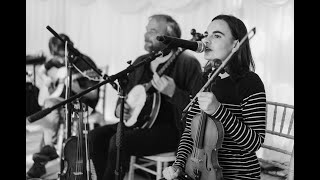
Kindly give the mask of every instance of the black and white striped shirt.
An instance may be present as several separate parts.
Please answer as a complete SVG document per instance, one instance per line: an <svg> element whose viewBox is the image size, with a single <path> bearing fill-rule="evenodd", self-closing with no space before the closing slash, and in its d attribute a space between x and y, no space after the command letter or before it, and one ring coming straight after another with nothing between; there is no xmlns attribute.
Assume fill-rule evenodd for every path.
<svg viewBox="0 0 320 180"><path fill-rule="evenodd" d="M229 77L217 81L211 89L221 104L215 113L209 117L214 118L222 123L224 130L224 135L222 147L218 149L218 161L222 169L223 177L225 180L230 179L260 179L260 166L256 154L256 152L264 141L265 136L266 116L266 97L263 83L257 74L253 72L250 72L236 82ZM186 120L186 127L181 137L176 160L173 165L179 166L184 170L188 156L192 153L193 141L191 134L191 124L193 116L201 112L197 103L195 103L195 106L190 108Z"/></svg>

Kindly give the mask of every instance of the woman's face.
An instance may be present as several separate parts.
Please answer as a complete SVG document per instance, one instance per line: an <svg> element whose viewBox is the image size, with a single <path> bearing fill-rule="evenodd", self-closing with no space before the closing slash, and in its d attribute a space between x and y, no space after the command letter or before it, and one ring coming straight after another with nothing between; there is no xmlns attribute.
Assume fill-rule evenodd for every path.
<svg viewBox="0 0 320 180"><path fill-rule="evenodd" d="M219 59L223 61L225 60L227 56L231 53L231 51L236 44L237 40L234 40L233 35L232 37L231 31L227 23L223 20L218 19L211 22L208 27L206 31L207 35L203 40L203 41L206 45L205 53L204 54L204 58L207 60Z"/></svg>

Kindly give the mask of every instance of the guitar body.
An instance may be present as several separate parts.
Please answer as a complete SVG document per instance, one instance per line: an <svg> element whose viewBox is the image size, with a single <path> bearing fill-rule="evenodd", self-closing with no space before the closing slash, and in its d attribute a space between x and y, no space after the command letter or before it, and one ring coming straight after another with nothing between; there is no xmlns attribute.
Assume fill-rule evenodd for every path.
<svg viewBox="0 0 320 180"><path fill-rule="evenodd" d="M161 97L160 92L151 93L147 93L150 88L151 88L153 83L149 82L143 85L138 85L134 86L128 94L128 97L126 101L130 107L131 109L131 117L126 121L124 121L124 124L128 127L132 127L151 128L155 121L159 112L161 101ZM176 58L182 51L183 50L179 49L177 51L172 54L170 58L169 58L158 72L155 72L160 76L162 76L167 68L174 63L173 63Z"/></svg>
<svg viewBox="0 0 320 180"><path fill-rule="evenodd" d="M63 92L65 85L65 81L63 81L67 78L68 74L67 69L66 67L57 68L53 67L48 71L48 75L51 79L51 83L48 86L44 85L40 88L38 98L38 102L40 106L43 106L46 99L52 98L56 98L61 96ZM81 72L85 75L84 76L80 73L78 73L72 74L72 84L73 82L72 90L77 93L84 90L84 89L75 88L79 86L79 84L75 81L78 79L82 77L86 77L86 76L92 79L92 80L99 81L99 75L93 70L88 70ZM77 85L75 84L73 83L77 83Z"/></svg>
<svg viewBox="0 0 320 180"><path fill-rule="evenodd" d="M64 87L64 83L58 82L61 80L67 77L67 71L66 67L56 68L57 67L53 67L49 70L48 71L48 75L51 79L51 83L49 85L45 85L41 86L39 90L38 101L39 105L42 106L44 105L44 101L47 99L52 98L56 98L62 95L62 94Z"/></svg>
<svg viewBox="0 0 320 180"><path fill-rule="evenodd" d="M142 85L137 85L128 93L128 97L126 101L131 108L131 117L126 121L124 121L124 124L128 127L132 127L151 128L155 121L159 111L161 102L161 97L159 92L152 93L150 94L146 93L145 87Z"/></svg>

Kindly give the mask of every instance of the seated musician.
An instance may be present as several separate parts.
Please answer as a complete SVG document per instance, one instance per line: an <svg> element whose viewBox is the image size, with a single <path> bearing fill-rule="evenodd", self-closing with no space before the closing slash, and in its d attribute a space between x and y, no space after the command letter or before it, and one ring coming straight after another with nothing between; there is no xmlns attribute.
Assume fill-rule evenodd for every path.
<svg viewBox="0 0 320 180"><path fill-rule="evenodd" d="M51 37L49 41L49 47L52 57L40 67L39 73L45 84L44 86L40 88L39 96L48 94L48 96L40 97L43 98L42 108L49 108L65 100L67 69L60 69L65 67L65 44L56 37ZM59 157L56 151L57 139L58 131L61 123L65 123L65 118L66 112L64 106L61 106L56 109L41 119L37 120L37 123L42 126L43 134L40 152L34 154L33 159L34 163L27 173L27 178L38 178L46 173L45 164L50 161ZM71 69L73 79L71 93L70 97L100 82L90 79L95 77L91 76L87 77L80 75L79 71L84 72L92 70L92 69L88 64L78 57L68 57L73 63L74 65ZM99 88L91 91L79 98L80 101L89 107L90 111L90 116L96 116L97 113L95 109L99 99ZM87 60L94 68L96 65L92 59L85 55L82 57ZM72 44L72 42L68 36L64 34L59 34L62 38ZM58 89L62 83L62 91L57 93ZM43 94L41 90L47 91ZM51 88L55 86L56 89ZM51 77L55 75L57 77Z"/></svg>
<svg viewBox="0 0 320 180"><path fill-rule="evenodd" d="M121 155L122 160L128 162L130 155L134 155L138 156L145 155L152 155L165 152L176 151L178 142L182 132L183 126L180 121L182 110L190 101L189 95L195 95L194 93L201 88L201 67L199 61L192 55L186 51L182 52L176 48L150 62L151 63L140 66L128 75L128 84L124 90L128 98L125 102L124 107L124 122L128 122L134 113L133 109L140 109L132 107L134 103L140 101L138 98L130 102L128 102L132 94L142 94L130 92L140 84L148 83L152 84L151 89L146 96L151 96L157 93L159 94L161 101L159 110L153 125L147 127L140 124L140 120L153 121L148 116L139 114L137 121L131 126L129 122L124 129L124 134L122 143L123 151ZM98 180L107 179L115 179L115 175L117 151L116 142L117 123L115 124L102 126L95 129L89 133L89 138L92 145L90 151ZM180 28L176 21L170 16L161 14L157 14L150 17L146 28L144 49L149 53L157 52L166 46L156 39L157 36L164 35L180 38L181 34ZM120 118L120 102L119 99L115 109L115 115ZM132 64L136 64L147 58L148 54L138 57ZM167 62L172 62L163 73L159 75L159 71ZM150 105L145 102L144 107ZM120 176L123 177L124 170Z"/></svg>
<svg viewBox="0 0 320 180"><path fill-rule="evenodd" d="M198 93L197 97L198 101L197 105L193 107L193 111L204 112L207 116L209 121L218 120L222 125L224 133L222 145L217 151L217 158L209 160L209 163L218 162L222 170L223 180L260 179L260 165L256 155L256 152L264 141L265 136L266 114L266 97L264 85L260 78L254 71L255 65L252 57L248 38L240 48L238 49L224 68L226 72L219 75L222 78L217 78L208 91ZM204 57L207 60L214 61L218 59L224 61L231 52L248 32L243 22L239 19L233 16L225 15L217 15L210 23L207 28L207 35L203 40L206 46ZM186 126L180 141L175 162L170 166L163 170L163 175L165 179L170 180L186 174L192 177L195 177L193 170L188 171L195 164L190 161L191 157L196 157L194 163L198 156L192 156L195 145L195 138L192 133L197 130L190 125L194 123L193 114L187 117ZM199 170L201 176L210 176L209 171L204 168ZM219 167L215 179L219 179ZM208 179L208 177L199 177L202 179ZM218 130L216 129L210 129L210 131Z"/></svg>

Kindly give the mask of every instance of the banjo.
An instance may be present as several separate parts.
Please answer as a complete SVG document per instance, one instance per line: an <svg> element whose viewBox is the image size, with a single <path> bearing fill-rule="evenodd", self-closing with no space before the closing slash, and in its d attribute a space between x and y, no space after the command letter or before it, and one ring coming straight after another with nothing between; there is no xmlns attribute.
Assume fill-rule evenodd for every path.
<svg viewBox="0 0 320 180"><path fill-rule="evenodd" d="M128 94L126 101L131 108L131 116L128 120L124 121L125 126L129 127L134 126L144 128L151 128L155 121L157 117L160 107L161 101L161 97L160 92L147 93L152 86L151 81L147 83L143 84L139 84L133 87ZM181 54L183 49L179 48L171 56L161 68L157 73L158 73L160 77L163 75L165 70L171 65L172 65L177 56Z"/></svg>
<svg viewBox="0 0 320 180"><path fill-rule="evenodd" d="M130 127L132 126L144 128L151 128L155 121L157 117L160 107L161 101L161 97L160 92L147 93L152 86L151 81L144 84L135 85L128 94L126 102L131 108L131 116L128 120L124 121L125 126ZM164 72L184 50L183 48L178 48L166 62L158 72L157 72L160 77L164 74ZM195 29L191 29L191 34L192 36L191 41L199 41L204 37L201 33L197 33Z"/></svg>

